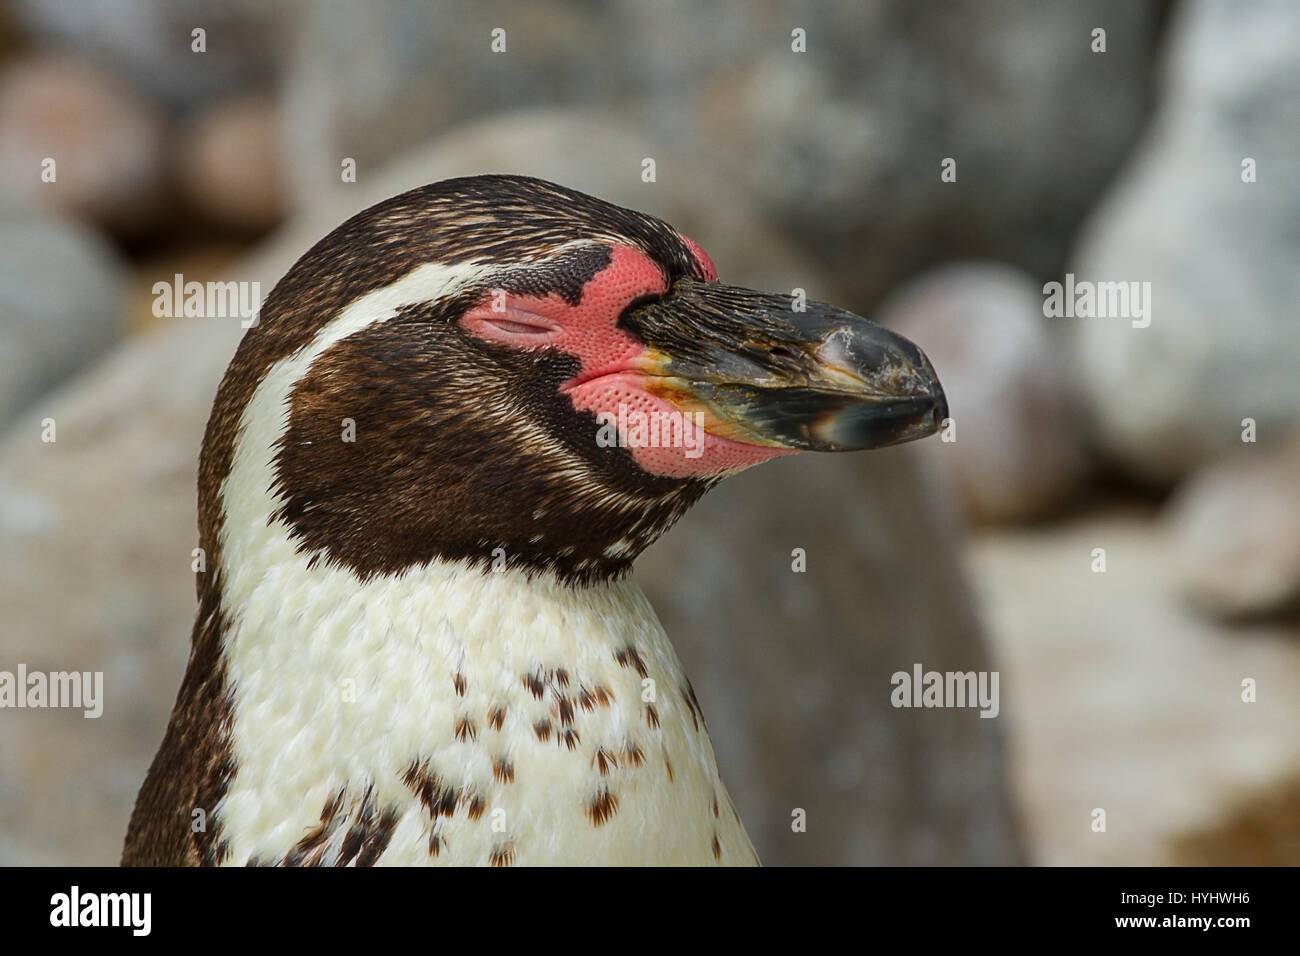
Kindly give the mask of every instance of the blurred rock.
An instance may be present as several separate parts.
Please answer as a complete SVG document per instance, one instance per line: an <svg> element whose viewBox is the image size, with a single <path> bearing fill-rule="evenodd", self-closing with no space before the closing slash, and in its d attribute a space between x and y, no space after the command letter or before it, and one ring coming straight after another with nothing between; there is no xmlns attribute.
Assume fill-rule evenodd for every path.
<svg viewBox="0 0 1300 956"><path fill-rule="evenodd" d="M138 232L157 217L161 197L163 121L160 113L105 71L89 63L65 57L36 57L16 62L0 73L0 183L10 194L25 200L37 200L59 211L128 233ZM44 162L48 158L55 160L56 182L43 182Z"/></svg>
<svg viewBox="0 0 1300 956"><path fill-rule="evenodd" d="M724 482L639 560L635 572L692 675L728 787L764 862L773 865L1007 865L1025 862L1003 760L1003 722L966 709L900 710L890 704L891 676L922 662L926 670L967 672L998 669L983 639L957 559L957 534L921 474L912 448L900 448L854 455L806 455L770 463ZM791 832L793 809L807 811L808 832ZM806 571L792 570L796 547L806 556Z"/></svg>
<svg viewBox="0 0 1300 956"><path fill-rule="evenodd" d="M1081 279L1150 281L1153 302L1150 328L1134 328L1124 319L1074 319L1079 373L1101 447L1134 476L1165 484L1238 445L1243 418L1255 419L1261 443L1285 437L1300 411L1296 372L1300 365L1300 341L1294 326L1300 294L1300 189L1300 151L1296 151L1296 130L1300 128L1300 5L1284 2L1230 3L1195 0L1177 7L1170 31L1162 108L1140 153L1086 230L1074 269ZM1243 183L1243 158L1255 160L1257 183Z"/></svg>
<svg viewBox="0 0 1300 956"><path fill-rule="evenodd" d="M1300 433L1295 433L1283 448L1271 454L1255 445L1235 458L1200 471L1178 490L1168 507L1168 518L1178 545L1180 585L1192 604L1220 617L1233 618L1281 613L1300 607Z"/></svg>
<svg viewBox="0 0 1300 956"><path fill-rule="evenodd" d="M195 604L190 550L195 546L195 464L219 369L232 353L239 333L238 321L179 320L166 334L135 338L8 430L0 444L0 603L5 610L5 627L0 639L6 669L23 662L32 670L104 671L104 715L91 721L75 710L13 710L0 721L0 865L113 864L119 859L127 817L166 720L186 657ZM43 444L37 414L54 418L58 441Z"/></svg>
<svg viewBox="0 0 1300 956"><path fill-rule="evenodd" d="M885 455L801 460L805 468L770 465L719 489L647 558L642 580L656 596L699 689L725 774L766 860L1015 862L1021 854L1003 785L997 724L968 713L892 711L888 674L916 660L978 668L984 659L980 635L952 558L952 530L935 524L920 483L902 458ZM0 446L0 501L11 503L0 527L0 564L20 570L0 577L0 604L7 609L6 654L35 666L103 666L109 704L91 729L65 727L41 713L0 722L0 835L0 862L109 863L117 859L133 795L157 746L182 672L194 609L189 564L194 538L194 466L212 393L238 338L238 323L178 319L174 327L132 342L62 395L49 411L61 422L57 446L40 445L31 422L20 423ZM342 200L319 203L231 275L269 285L316 239L357 209L416 184L486 169L535 173L672 217L712 252L727 278L782 287L786 276L813 276L734 187L693 169L668 188L640 183L635 159L644 154L643 134L560 113L503 117L441 140L386 172L363 178ZM808 574L790 572L790 547L811 548ZM790 833L792 807L809 808L808 833ZM676 553L691 562L666 567L663 556Z"/></svg>
<svg viewBox="0 0 1300 956"><path fill-rule="evenodd" d="M1078 426L1067 399L1064 370L1044 322L1040 287L1017 270L990 262L949 266L923 274L890 297L874 317L921 345L938 371L955 423L955 442L926 441L920 450L948 473L966 513L973 521L1016 521L1045 517L1061 507L1078 489L1086 466Z"/></svg>
<svg viewBox="0 0 1300 956"><path fill-rule="evenodd" d="M192 108L208 99L272 82L281 63L299 3L268 3L263 0L226 0L218 5L204 0L103 0L89 5L81 0L15 0L10 5L21 27L41 45L75 50L100 60L149 94L152 99L176 111ZM193 52L192 30L204 28L206 52Z"/></svg>
<svg viewBox="0 0 1300 956"><path fill-rule="evenodd" d="M208 108L183 125L177 133L171 154L173 172L180 190L191 205L218 226L251 232L262 232L277 224L285 214L287 201L282 166L279 111L270 96L252 95L225 101Z"/></svg>
<svg viewBox="0 0 1300 956"><path fill-rule="evenodd" d="M645 133L663 185L696 172L665 164L666 154L707 145L717 156L714 175L743 185L847 288L849 305L868 309L896 278L942 260L986 255L1046 275L1060 272L1077 226L1136 138L1148 104L1148 70L1163 5L1113 0L1076 4L958 2L946 5L942 16L919 16L910 1L802 5L682 0L671 14L636 0L577 7L558 1L420 5L384 0L359 6L312 4L303 11L303 37L288 78L286 111L299 201L311 201L338 185L340 160L352 157L365 177L385 159L458 121L506 108L564 103L601 110ZM940 163L946 156L957 159L957 182L940 182ZM1107 28L1107 53L1091 53L1091 30ZM492 30L505 30L505 53L491 52ZM806 53L791 51L795 28L806 30ZM429 82L430 62L454 82Z"/></svg>
<svg viewBox="0 0 1300 956"><path fill-rule="evenodd" d="M975 538L967 550L968 565L1001 671L1002 722L1007 732L1013 787L1037 864L1131 866L1300 864L1300 786L1300 640L1296 625L1264 623L1226 627L1188 609L1179 592L1177 543L1164 523L1132 509L1115 509L1051 528L989 530ZM1093 572L1094 548L1106 550L1106 573ZM1105 810L1105 832L1093 831L1097 809ZM1247 679L1253 682L1255 702L1242 700Z"/></svg>
<svg viewBox="0 0 1300 956"><path fill-rule="evenodd" d="M118 337L124 267L104 240L84 226L54 218L43 212L13 208L0 208L0 247L6 251L0 259L0 425L7 425L11 418L44 391L106 350Z"/></svg>

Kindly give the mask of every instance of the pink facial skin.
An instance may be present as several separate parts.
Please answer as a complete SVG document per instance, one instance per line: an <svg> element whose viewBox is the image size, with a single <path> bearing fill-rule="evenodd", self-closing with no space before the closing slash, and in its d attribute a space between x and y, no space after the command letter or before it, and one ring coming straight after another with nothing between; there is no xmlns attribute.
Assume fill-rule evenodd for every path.
<svg viewBox="0 0 1300 956"><path fill-rule="evenodd" d="M460 323L463 329L485 340L520 349L555 347L579 359L580 371L560 388L577 409L608 417L613 422L636 420L636 414L682 417L682 412L672 402L649 391L645 344L617 326L618 318L629 303L645 296L664 294L670 285L662 269L642 251L621 245L613 247L610 264L584 285L580 302L574 307L553 293L544 297L505 294L505 311L494 311L492 295L466 312ZM684 443L660 442L649 448L636 442L633 428L618 431L637 464L648 473L679 478L707 476L736 471L795 451L747 444L709 434L696 435L689 450ZM683 237L708 281L716 281L716 268L703 250L690 239ZM622 453L610 447L610 454Z"/></svg>

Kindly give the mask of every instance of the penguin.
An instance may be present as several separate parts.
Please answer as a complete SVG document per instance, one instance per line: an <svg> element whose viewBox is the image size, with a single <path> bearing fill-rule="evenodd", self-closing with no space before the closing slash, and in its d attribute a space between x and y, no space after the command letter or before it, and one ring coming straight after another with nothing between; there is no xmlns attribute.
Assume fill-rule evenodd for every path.
<svg viewBox="0 0 1300 956"><path fill-rule="evenodd" d="M274 287L225 372L205 432L198 473L199 543L206 557L188 663L164 738L135 802L122 855L123 865L753 865L759 861L719 773L701 705L654 611L628 575L635 559L722 478L781 455L878 448L935 434L949 413L936 372L917 345L864 318L829 305L722 284L702 247L663 221L537 178L486 174L425 185L361 211L310 248Z"/></svg>

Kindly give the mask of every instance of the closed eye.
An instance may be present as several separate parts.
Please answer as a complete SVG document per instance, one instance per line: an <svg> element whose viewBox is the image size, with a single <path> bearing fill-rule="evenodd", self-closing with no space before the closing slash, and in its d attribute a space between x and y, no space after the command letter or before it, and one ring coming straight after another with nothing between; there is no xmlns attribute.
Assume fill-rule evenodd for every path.
<svg viewBox="0 0 1300 956"><path fill-rule="evenodd" d="M546 325L529 323L506 318L486 317L485 322L506 333L532 335L545 335L552 331L551 327Z"/></svg>
<svg viewBox="0 0 1300 956"><path fill-rule="evenodd" d="M558 321L523 308L509 307L503 310L493 310L490 306L484 305L472 309L463 316L460 323L465 330L481 338L520 348L533 348L553 341L563 333Z"/></svg>

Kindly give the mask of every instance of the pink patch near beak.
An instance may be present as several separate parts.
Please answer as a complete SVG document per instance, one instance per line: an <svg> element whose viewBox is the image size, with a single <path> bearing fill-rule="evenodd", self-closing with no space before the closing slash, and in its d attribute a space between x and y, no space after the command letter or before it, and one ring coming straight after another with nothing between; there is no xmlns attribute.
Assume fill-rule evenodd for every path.
<svg viewBox="0 0 1300 956"><path fill-rule="evenodd" d="M741 470L779 456L794 454L795 450L746 444L705 432L696 415L680 410L671 402L646 390L647 375L636 371L613 371L564 388L577 409L594 411L602 422L614 426L620 446L627 448L639 466L648 473L677 478L700 477Z"/></svg>
<svg viewBox="0 0 1300 956"><path fill-rule="evenodd" d="M505 294L503 310L493 309L495 295L467 311L459 324L479 338L520 349L555 347L579 359L580 371L560 388L577 410L594 412L606 427L592 432L592 442L616 429L619 448L625 448L647 473L673 477L700 477L739 470L795 451L743 443L705 433L694 415L681 411L671 402L646 390L647 374L639 369L647 346L616 325L627 304L644 297L666 293L669 283L662 269L642 251L619 245L612 248L610 263L583 286L581 301L573 307L555 293L543 297ZM716 280L716 268L698 244L683 236L708 281ZM621 454L615 447L608 448L609 454Z"/></svg>

